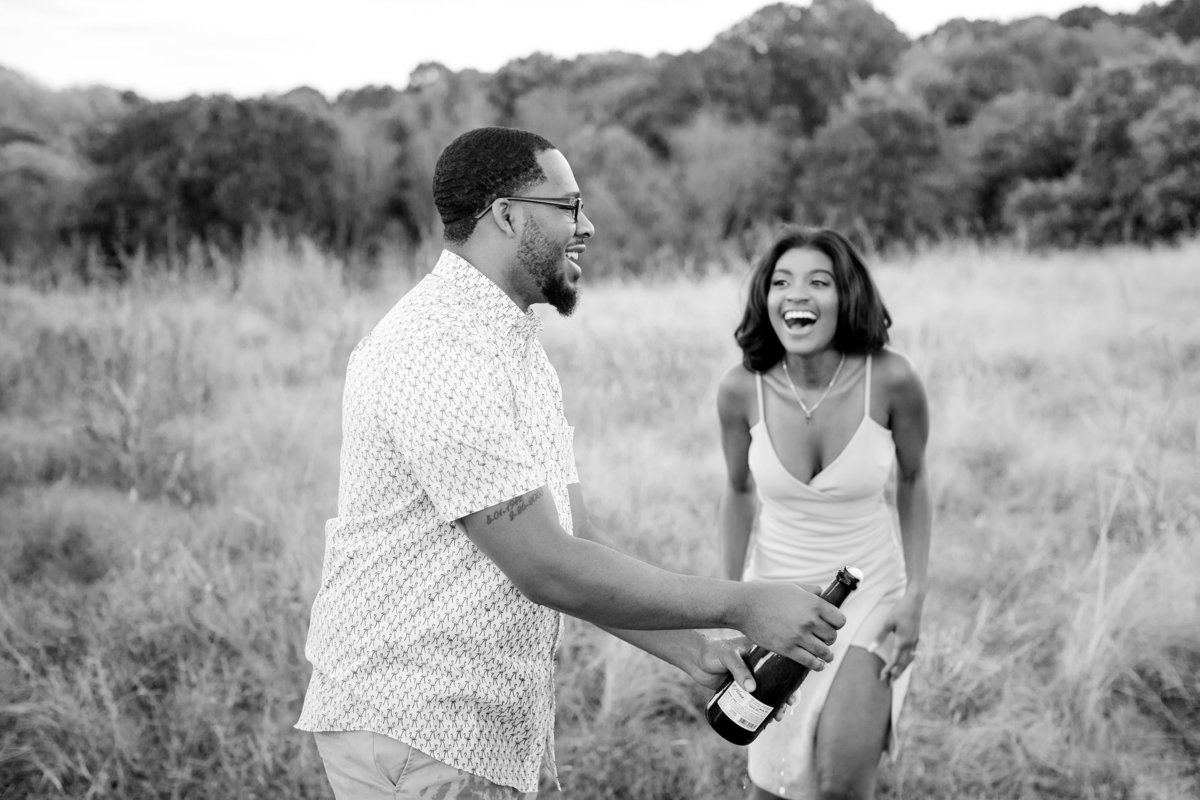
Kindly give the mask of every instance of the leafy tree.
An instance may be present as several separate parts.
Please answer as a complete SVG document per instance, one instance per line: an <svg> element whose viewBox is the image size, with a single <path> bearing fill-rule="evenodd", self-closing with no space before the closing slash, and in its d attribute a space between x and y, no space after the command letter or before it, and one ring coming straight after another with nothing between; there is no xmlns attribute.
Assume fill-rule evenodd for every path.
<svg viewBox="0 0 1200 800"><path fill-rule="evenodd" d="M1090 6L1082 6L1066 11L1057 18L1056 22L1064 27L1089 29L1101 22L1109 20L1111 15L1098 7Z"/></svg>
<svg viewBox="0 0 1200 800"><path fill-rule="evenodd" d="M1083 84L1067 109L1066 122L1069 135L1078 142L1078 170L1085 186L1103 198L1098 215L1093 218L1091 241L1143 239L1142 222L1137 219L1138 204L1134 202L1144 183L1138 145L1132 136L1131 126L1176 87L1200 85L1200 59L1186 59L1176 54L1166 53L1157 57L1114 65L1097 71Z"/></svg>
<svg viewBox="0 0 1200 800"><path fill-rule="evenodd" d="M829 112L852 86L871 77L889 74L909 43L889 19L879 14L866 0L816 0L807 8L781 3L765 7L717 38L701 57L707 97L736 116L743 116L764 123L779 109L788 109L804 133L812 131L825 121Z"/></svg>
<svg viewBox="0 0 1200 800"><path fill-rule="evenodd" d="M1130 136L1139 154L1143 179L1140 195L1146 229L1146 239L1172 239L1200 232L1200 87L1184 85L1176 88L1131 126Z"/></svg>
<svg viewBox="0 0 1200 800"><path fill-rule="evenodd" d="M1136 17L1146 19L1146 30L1157 36L1173 33L1182 42L1190 42L1200 39L1200 0L1173 0L1165 5L1147 4L1140 9Z"/></svg>
<svg viewBox="0 0 1200 800"><path fill-rule="evenodd" d="M888 84L876 83L862 86L801 149L799 160L806 166L799 182L796 217L807 222L830 225L855 234L862 241L881 245L908 244L940 237L961 227L961 207L956 188L962 182L955 172L952 152L942 124L918 99L894 92Z"/></svg>
<svg viewBox="0 0 1200 800"><path fill-rule="evenodd" d="M384 111L393 106L401 95L400 91L390 86L369 85L361 88L343 91L336 99L334 104L335 108L342 112L350 115L370 111Z"/></svg>
<svg viewBox="0 0 1200 800"><path fill-rule="evenodd" d="M329 124L337 130L337 145L333 150L334 162L330 183L331 221L330 246L340 254L361 254L372 260L386 239L412 242L419 238L420 233L410 216L404 213L394 214L392 191L400 180L396 174L399 150L395 134L394 105L401 95L393 90L374 87L358 92L343 92L335 103L329 103L323 95L306 86L283 94L281 101ZM415 72L421 72L427 65L423 65Z"/></svg>
<svg viewBox="0 0 1200 800"><path fill-rule="evenodd" d="M1005 230L1003 214L1005 195L1021 181L1061 178L1074 167L1074 152L1059 123L1062 101L1044 94L1022 90L997 97L977 113L963 133L963 154L974 202L973 214L983 233L996 234Z"/></svg>
<svg viewBox="0 0 1200 800"><path fill-rule="evenodd" d="M1075 153L1075 170L1066 180L1029 183L1008 203L1005 214L1010 225L1025 232L1032 244L1076 245L1125 241L1148 242L1194 229L1193 192L1185 182L1193 173L1187 160L1196 152L1191 140L1195 87L1200 86L1200 58L1195 51L1167 49L1152 57L1116 63L1098 69L1084 80L1064 110L1064 130ZM1062 208L1050 210L1055 203L1065 203Z"/></svg>
<svg viewBox="0 0 1200 800"><path fill-rule="evenodd" d="M664 76L661 69L670 59L653 59L621 52L582 55L572 60L562 60L540 53L506 63L492 78L486 94L494 109L497 123L534 130L557 142L569 131L592 125L601 127L617 120L655 146L663 145L669 128L695 111L696 103L689 103L681 116L667 111L668 124L660 126L648 118L639 126L642 115L655 116L673 105L672 79L677 73L671 70Z"/></svg>
<svg viewBox="0 0 1200 800"><path fill-rule="evenodd" d="M516 114L512 122L514 126L537 132L555 143L565 141L570 134L591 123L573 92L566 88L560 87L540 87L522 95L516 103Z"/></svg>
<svg viewBox="0 0 1200 800"><path fill-rule="evenodd" d="M317 117L329 117L332 110L331 105L322 93L315 89L307 86L302 86L289 91L278 98L279 102L293 107L309 115Z"/></svg>
<svg viewBox="0 0 1200 800"><path fill-rule="evenodd" d="M975 112L994 97L1024 88L1033 83L1032 71L1024 59L1013 59L1002 42L994 38L979 40L971 28L943 28L932 38L915 47L904 56L897 79L897 86L922 98L926 105L949 125L962 125L970 121Z"/></svg>
<svg viewBox="0 0 1200 800"><path fill-rule="evenodd" d="M77 223L80 198L91 167L78 151L79 143L90 130L107 130L140 102L134 95L100 87L53 91L15 71L0 67L0 260L39 262L42 256L68 242Z"/></svg>
<svg viewBox="0 0 1200 800"><path fill-rule="evenodd" d="M338 131L339 145L335 152L335 163L331 182L332 200L333 246L337 251L345 253L358 252L372 257L386 239L416 241L422 233L414 219L393 206L393 192L400 178L396 173L401 150L393 134L393 121L375 111L369 110L349 117L337 115L333 121Z"/></svg>
<svg viewBox="0 0 1200 800"><path fill-rule="evenodd" d="M101 87L78 88L54 91L15 71L0 66L0 131L7 131L6 139L14 136L34 140L55 148L61 153L72 150L89 131L96 129L109 130L115 122L143 102L134 94Z"/></svg>
<svg viewBox="0 0 1200 800"><path fill-rule="evenodd" d="M601 234L592 264L607 270L646 271L670 248L700 256L781 216L834 224L868 242L904 244L957 231L989 236L1020 232L1036 245L1153 240L1185 235L1196 229L1196 92L1200 82L1200 45L1179 45L1196 37L1199 0L1177 0L1114 16L1085 6L1053 20L1037 17L1010 23L956 19L913 44L865 0L816 0L806 7L782 2L764 7L698 51L652 57L612 52L562 59L541 52L511 61L493 75L427 62L413 70L404 89L375 85L341 93L333 103L307 86L260 101L194 97L161 105L102 88L54 92L0 66L0 259L75 241L78 233L101 240L111 255L145 248L151 256L181 252L194 239L234 250L254 227L310 237L342 253L374 254L385 240L420 241L441 233L429 189L437 155L458 133L483 124L511 124L542 132L569 154Z"/></svg>
<svg viewBox="0 0 1200 800"><path fill-rule="evenodd" d="M516 123L547 136L554 142L563 141L569 132L587 126L602 127L612 123L626 103L629 94L649 87L651 96L656 85L661 89L656 62L641 56L615 52L581 56L568 62L560 62L559 69L551 82L528 89L516 102ZM677 124L696 109L693 105L674 119ZM660 91L658 101L661 106L666 99L665 93Z"/></svg>
<svg viewBox="0 0 1200 800"><path fill-rule="evenodd" d="M654 270L661 251L679 253L688 251L689 224L682 212L679 193L666 166L646 144L621 127L611 125L600 128L586 127L558 144L570 161L585 200L585 211L596 227L596 244L588 253L588 265L599 274L645 274Z"/></svg>
<svg viewBox="0 0 1200 800"><path fill-rule="evenodd" d="M672 147L676 190L680 203L680 211L689 221L696 233L694 237L710 245L738 236L756 222L767 222L786 214L787 174L781 167L786 160L786 141L772 127L751 122L732 122L714 111L702 111L687 127L675 131Z"/></svg>
<svg viewBox="0 0 1200 800"><path fill-rule="evenodd" d="M543 64L545 77L540 84L530 79L510 104L511 124L538 132L555 142L564 141L570 133L588 126L602 127L611 123L622 107L627 94L657 84L657 68L653 62L643 57L622 53L606 53L597 55L584 55L570 61L555 62L552 66Z"/></svg>
<svg viewBox="0 0 1200 800"><path fill-rule="evenodd" d="M559 85L564 72L564 62L544 52L535 52L529 56L512 60L501 67L492 78L488 98L497 111L498 125L513 125L518 113L517 102L522 96L535 89Z"/></svg>
<svg viewBox="0 0 1200 800"><path fill-rule="evenodd" d="M1091 30L1066 27L1039 17L1005 25L994 23L948 24L909 51L902 60L897 79L900 85L918 95L950 125L965 125L994 98L1020 90L1062 97L1071 95L1082 76L1106 59L1150 52L1153 41L1143 33L1106 24Z"/></svg>
<svg viewBox="0 0 1200 800"><path fill-rule="evenodd" d="M706 93L703 75L703 56L689 52L676 57L661 59L657 62L652 73L634 81L625 92L612 103L612 118L635 135L659 157L666 158L670 156L670 140L672 130L687 122L706 102Z"/></svg>
<svg viewBox="0 0 1200 800"><path fill-rule="evenodd" d="M331 244L331 188L337 133L329 123L309 116L285 103L269 100L236 100L222 95L146 106L125 118L112 134L99 136L90 151L99 171L87 188L85 229L97 237L111 254L129 253L144 246L151 254L175 255L193 238L222 248L237 249L247 231L267 226L287 235L309 234L324 244Z"/></svg>
<svg viewBox="0 0 1200 800"><path fill-rule="evenodd" d="M1121 13L1109 14L1094 6L1083 6L1066 12L1057 19L1064 26L1089 28L1106 23L1139 28L1156 37L1174 35L1182 42L1190 42L1200 37L1200 0L1172 0L1164 5L1146 3L1134 14Z"/></svg>
<svg viewBox="0 0 1200 800"><path fill-rule="evenodd" d="M72 225L77 211L77 199L88 174L87 166L72 154L64 154L37 141L19 138L12 138L0 145L0 259L13 262L19 254L33 254L46 251L61 243Z"/></svg>
<svg viewBox="0 0 1200 800"><path fill-rule="evenodd" d="M1008 226L1019 234L1020 239L1030 246L1037 247L1053 246L1072 247L1090 242L1093 238L1086 219L1089 214L1100 210L1099 198L1086 187L1078 174L1072 174L1063 179L1044 181L1022 181L1006 197L1004 215Z"/></svg>
<svg viewBox="0 0 1200 800"><path fill-rule="evenodd" d="M440 235L441 228L431 194L433 172L438 155L459 134L476 127L497 124L496 110L489 100L490 78L472 69L456 73L439 64L425 64L415 70L408 87L389 109L391 138L398 149L392 172L393 182L386 206L389 218L395 220L412 239L422 239Z"/></svg>

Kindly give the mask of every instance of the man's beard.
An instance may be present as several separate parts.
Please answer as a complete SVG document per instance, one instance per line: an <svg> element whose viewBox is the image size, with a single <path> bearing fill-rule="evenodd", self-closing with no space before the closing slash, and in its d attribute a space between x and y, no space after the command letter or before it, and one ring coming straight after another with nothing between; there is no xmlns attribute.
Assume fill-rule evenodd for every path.
<svg viewBox="0 0 1200 800"><path fill-rule="evenodd" d="M554 245L531 218L527 225L518 250L518 262L524 266L547 302L551 305L564 317L572 314L578 299L578 291L568 280L562 268L562 262L564 258L563 249Z"/></svg>

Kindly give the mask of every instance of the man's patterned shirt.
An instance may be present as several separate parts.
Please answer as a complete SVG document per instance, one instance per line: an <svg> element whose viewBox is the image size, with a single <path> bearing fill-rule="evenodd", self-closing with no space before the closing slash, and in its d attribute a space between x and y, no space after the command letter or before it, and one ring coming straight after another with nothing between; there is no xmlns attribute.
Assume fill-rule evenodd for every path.
<svg viewBox="0 0 1200 800"><path fill-rule="evenodd" d="M536 791L543 755L553 748L554 656L561 630L561 615L526 599L490 559L475 547L456 520L548 484L564 530L573 531L567 485L578 480L572 450L572 432L563 415L560 382L536 336L543 324L532 312L522 312L499 287L459 256L444 250L434 270L399 301L352 353L345 383L338 516L327 523L322 581L313 609L305 654L314 668L297 728L309 731L369 730L396 738L450 765L527 792Z"/></svg>

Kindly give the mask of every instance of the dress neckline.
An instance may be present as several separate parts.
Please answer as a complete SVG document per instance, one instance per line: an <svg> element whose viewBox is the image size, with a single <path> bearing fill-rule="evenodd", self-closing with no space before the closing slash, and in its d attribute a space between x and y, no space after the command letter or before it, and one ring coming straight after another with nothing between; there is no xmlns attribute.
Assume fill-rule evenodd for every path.
<svg viewBox="0 0 1200 800"><path fill-rule="evenodd" d="M855 443L869 420L877 427L890 435L890 431L872 418L870 412L872 366L873 356L867 355L866 362L862 418L849 439L838 454L810 477L807 482L794 475L783 462L775 448L771 434L766 422L765 403L761 374L756 375L756 391L759 420L751 429L758 426L762 427L769 450L783 473L794 482L809 489L813 489L813 484L839 463Z"/></svg>
<svg viewBox="0 0 1200 800"><path fill-rule="evenodd" d="M868 423L875 425L879 429L886 432L888 429L881 425L868 414L864 414L863 418L846 444L836 456L810 477L807 482L796 476L783 462L777 452L769 429L765 421L762 417L751 428L752 433L755 428L762 428L768 449L784 474L794 482L809 489L818 490L812 485L831 471L836 465L842 461L845 455L853 446Z"/></svg>

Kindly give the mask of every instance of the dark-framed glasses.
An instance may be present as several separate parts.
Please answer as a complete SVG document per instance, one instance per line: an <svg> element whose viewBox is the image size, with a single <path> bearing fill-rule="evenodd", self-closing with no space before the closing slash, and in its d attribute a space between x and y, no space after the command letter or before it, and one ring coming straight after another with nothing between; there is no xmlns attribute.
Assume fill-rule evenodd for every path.
<svg viewBox="0 0 1200 800"><path fill-rule="evenodd" d="M495 202L502 200L526 202L551 206L571 211L573 222L577 224L579 214L583 206L583 200L579 197L559 197L555 198L522 196L498 197L490 203L485 209L475 216L476 221L480 219L490 211Z"/></svg>

